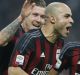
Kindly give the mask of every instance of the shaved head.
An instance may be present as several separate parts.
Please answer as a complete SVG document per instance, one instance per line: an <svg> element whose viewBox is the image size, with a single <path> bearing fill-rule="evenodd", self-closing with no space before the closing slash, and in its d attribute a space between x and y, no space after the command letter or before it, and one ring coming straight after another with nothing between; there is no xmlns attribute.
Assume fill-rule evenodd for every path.
<svg viewBox="0 0 80 75"><path fill-rule="evenodd" d="M50 3L46 8L46 12L45 10L46 15L58 15L58 13L62 13L62 9L64 12L67 8L70 13L71 11L71 10L66 4L59 2L52 2L54 3ZM64 9L65 9L65 10L64 11Z"/></svg>
<svg viewBox="0 0 80 75"><path fill-rule="evenodd" d="M44 25L45 30L47 26L48 31L47 32L49 31L50 34L51 32L54 36L54 34L58 36L62 36L61 35L64 37L67 37L70 31L71 30L67 28L71 28L73 22L74 22L72 18L72 13L70 7L65 4L66 3L58 2L53 2L51 3L47 6L45 10L46 19L45 22L46 20L46 25Z"/></svg>

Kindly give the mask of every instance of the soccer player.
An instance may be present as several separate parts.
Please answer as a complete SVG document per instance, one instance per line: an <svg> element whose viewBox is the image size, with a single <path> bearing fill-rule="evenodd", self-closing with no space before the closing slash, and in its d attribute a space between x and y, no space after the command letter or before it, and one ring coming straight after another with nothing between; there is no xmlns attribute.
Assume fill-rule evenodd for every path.
<svg viewBox="0 0 80 75"><path fill-rule="evenodd" d="M58 2L54 2L52 3L51 3L47 6L45 11L46 17L46 21L45 25L42 26L41 29L36 29L36 30L34 29L24 34L21 38L16 45L12 54L10 62L8 71L9 75L23 75L21 74L26 75L48 75L48 73L53 66L54 66L59 55L60 51L63 46L63 38L61 37L67 37L70 31L71 25L72 27L73 19L71 17L72 15L71 10L66 4Z"/></svg>
<svg viewBox="0 0 80 75"><path fill-rule="evenodd" d="M44 20L45 16L45 6L46 8L45 1L43 0L27 0L29 1L26 0L22 8L22 10L20 16L14 21L5 28L4 29L0 31L0 72L6 73L3 71L6 70L7 70L10 57L13 50L14 46L17 41L23 34L24 33L30 30L31 29L37 29L41 27L41 24L42 26L45 22L45 18ZM6 75L8 74L3 74ZM1 73L0 75L2 75Z"/></svg>
<svg viewBox="0 0 80 75"><path fill-rule="evenodd" d="M66 44L62 49L62 51L59 57L59 59L58 59L54 69L51 70L49 74L50 75L57 75L64 69L69 69L69 75L80 75L80 43L76 42L70 42Z"/></svg>
<svg viewBox="0 0 80 75"><path fill-rule="evenodd" d="M21 13L18 18L11 23L6 27L0 31L0 46L4 46L5 45L9 42L13 35L15 35L16 32L20 26L21 26L24 31L26 32L30 30L31 29L40 28L42 24L43 25L44 24L44 20L45 14L44 13L46 5L45 1L43 0L26 0L24 4L23 5L21 12ZM31 15L30 13L31 11Z"/></svg>

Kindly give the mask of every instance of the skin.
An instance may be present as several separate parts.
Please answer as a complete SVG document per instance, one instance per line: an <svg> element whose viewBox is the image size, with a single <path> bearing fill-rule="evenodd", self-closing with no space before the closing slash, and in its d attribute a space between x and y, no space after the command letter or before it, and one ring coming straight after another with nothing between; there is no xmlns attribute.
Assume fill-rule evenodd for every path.
<svg viewBox="0 0 80 75"><path fill-rule="evenodd" d="M23 21L26 15L27 17L35 5L34 2L31 2L35 0L26 0L24 3L22 8L21 13L18 18L8 25L3 29L0 31L0 46L6 46L11 39L13 35L14 37L14 35L17 30L19 26ZM25 9L26 7L26 11Z"/></svg>
<svg viewBox="0 0 80 75"><path fill-rule="evenodd" d="M70 28L71 28L73 22L74 22L72 18L71 19L72 14L71 9L66 5L62 3L63 4L59 4L58 12L59 11L56 16L56 13L55 16L55 22L54 20L55 24L54 27L55 29L53 30L57 31L54 33L58 33L55 35L58 36L67 37L70 32ZM52 68L49 73L48 75L58 75L58 71L57 71Z"/></svg>
<svg viewBox="0 0 80 75"><path fill-rule="evenodd" d="M16 20L11 23L6 27L0 31L0 46L6 46L11 39L12 35L13 37L18 28L20 24L21 24L21 25L25 32L29 31L31 29L38 28L42 27L39 25L43 25L43 24L45 20L44 21L45 8L44 7L36 6L36 5L33 1L35 0L26 0L24 4L23 5L21 13L17 19L17 22Z"/></svg>
<svg viewBox="0 0 80 75"><path fill-rule="evenodd" d="M60 33L63 37L67 37L70 32L69 28L71 28L73 21L72 17L71 19L72 14L70 8L67 6L61 6L63 7L58 9L59 12L61 12L57 14L56 22L55 29L56 27L56 31L59 35Z"/></svg>
<svg viewBox="0 0 80 75"><path fill-rule="evenodd" d="M52 3L46 8L47 10L45 11L49 11L45 14L47 15L46 21L46 25L42 26L41 30L42 30L43 33L47 39L48 40L53 43L57 40L56 39L60 37L60 36L65 37L67 37L70 31L70 29L72 26L73 20L71 16L72 16L72 14L70 8L66 5L62 3L56 3L58 4L54 3L52 4ZM52 6L52 9L51 7Z"/></svg>
<svg viewBox="0 0 80 75"><path fill-rule="evenodd" d="M58 75L58 72L53 69L51 69L48 75Z"/></svg>
<svg viewBox="0 0 80 75"><path fill-rule="evenodd" d="M48 5L45 11L47 12L46 15L46 21L45 25L42 25L41 30L44 35L48 41L53 42L51 43L55 43L56 39L60 37L60 36L65 37L69 36L68 35L67 33L69 33L69 29L68 31L67 27L71 27L72 25L71 24L73 23L73 19L71 17L72 14L70 8L66 5L62 3L52 3ZM26 75L28 74L26 72L22 73L23 70L19 67L14 67L9 67L8 73L10 74L8 75L16 75L14 74L19 75L25 74L23 75L27 74ZM53 69L52 69L49 74L50 75L57 75L58 73ZM68 15L70 16L66 17L64 16L68 14ZM15 71L17 68L17 72ZM11 68L14 68L14 71L13 69ZM12 73L11 70L13 70ZM64 10L61 10L62 9Z"/></svg>
<svg viewBox="0 0 80 75"><path fill-rule="evenodd" d="M25 16L23 23L21 25L25 32L26 32L31 29L37 29L41 27L41 26L45 24L45 8L38 6L34 5L36 6L33 6L31 11L30 14L29 13L27 17ZM28 73L27 73L19 67L9 67L8 70L8 74L11 75L28 75ZM25 11L26 11L26 10L25 9Z"/></svg>
<svg viewBox="0 0 80 75"><path fill-rule="evenodd" d="M34 6L29 16L25 18L25 19L22 24L22 26L26 32L31 29L36 29L41 28L41 26L45 24L45 8L37 6Z"/></svg>
<svg viewBox="0 0 80 75"><path fill-rule="evenodd" d="M41 25L44 25L45 24L45 19L44 19L45 18L45 8L42 7L36 6L32 9L31 14L24 21L22 25L23 29L25 30L26 33L28 30L30 30L30 29L36 29L37 28L37 29L41 27ZM9 75L28 75L28 73L25 72L24 70L22 70L20 67L9 67L8 72ZM25 22L27 22L25 23ZM30 25L32 25L30 26ZM27 23L27 24L26 23Z"/></svg>

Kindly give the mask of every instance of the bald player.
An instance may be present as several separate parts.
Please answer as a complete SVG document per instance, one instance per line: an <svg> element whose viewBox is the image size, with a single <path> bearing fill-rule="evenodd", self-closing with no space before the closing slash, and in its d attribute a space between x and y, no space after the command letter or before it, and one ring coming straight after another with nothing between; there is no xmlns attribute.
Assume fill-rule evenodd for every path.
<svg viewBox="0 0 80 75"><path fill-rule="evenodd" d="M41 27L41 29L32 30L24 34L22 38L19 40L14 49L14 51L11 58L8 71L9 75L23 75L21 74L26 75L48 75L48 73L52 67L54 67L55 64L57 59L59 56L60 51L63 46L63 37L67 37L70 31L71 25L72 27L73 19L71 18L72 14L71 10L66 4L58 2L54 2L52 3L51 3L47 6L45 11L46 17L46 24Z"/></svg>

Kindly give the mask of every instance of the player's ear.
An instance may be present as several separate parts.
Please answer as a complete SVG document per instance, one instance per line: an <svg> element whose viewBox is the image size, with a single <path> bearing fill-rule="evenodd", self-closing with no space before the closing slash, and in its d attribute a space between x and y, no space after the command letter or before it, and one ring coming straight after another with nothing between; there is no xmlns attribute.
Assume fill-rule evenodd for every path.
<svg viewBox="0 0 80 75"><path fill-rule="evenodd" d="M54 24L55 24L56 18L54 16L50 16L50 22Z"/></svg>

